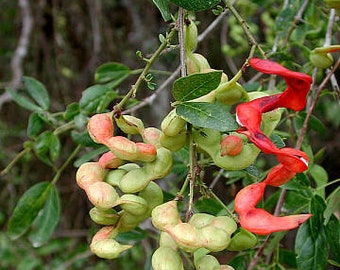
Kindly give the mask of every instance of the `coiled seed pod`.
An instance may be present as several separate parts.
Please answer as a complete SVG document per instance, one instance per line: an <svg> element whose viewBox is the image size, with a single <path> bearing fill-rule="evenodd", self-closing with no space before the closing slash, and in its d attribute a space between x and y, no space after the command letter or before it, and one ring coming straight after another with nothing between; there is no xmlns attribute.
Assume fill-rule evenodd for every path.
<svg viewBox="0 0 340 270"><path fill-rule="evenodd" d="M176 113L176 109L172 109L168 114L163 120L161 124L161 129L164 134L168 136L174 136L180 133L186 124L186 121Z"/></svg>
<svg viewBox="0 0 340 270"><path fill-rule="evenodd" d="M123 252L128 249L132 247L132 245L122 245L115 240L113 239L103 239L105 240L100 240L93 243L90 246L91 251L99 257L101 258L108 259L112 259L116 258Z"/></svg>
<svg viewBox="0 0 340 270"><path fill-rule="evenodd" d="M86 162L81 165L78 169L76 173L76 181L79 187L83 189L92 184L98 182L103 181L103 180L105 176L105 169L100 166L98 162Z"/></svg>
<svg viewBox="0 0 340 270"><path fill-rule="evenodd" d="M161 147L160 140L162 133L162 131L154 127L147 127L149 128L145 128L141 133L142 138L145 143L154 145L157 148Z"/></svg>
<svg viewBox="0 0 340 270"><path fill-rule="evenodd" d="M173 159L172 154L169 150L163 147L157 149L157 154L156 159L152 162L150 162L145 164L145 168L146 172L151 180L159 179L164 177L170 173L173 163Z"/></svg>
<svg viewBox="0 0 340 270"><path fill-rule="evenodd" d="M208 225L214 218L214 216L210 214L204 213L197 213L193 214L188 222L188 223L193 225L195 227L199 229Z"/></svg>
<svg viewBox="0 0 340 270"><path fill-rule="evenodd" d="M111 151L105 153L99 158L98 162L100 166L106 169L114 169L118 167L124 163L124 161L119 158L112 153L113 152L109 152Z"/></svg>
<svg viewBox="0 0 340 270"><path fill-rule="evenodd" d="M155 145L143 143L141 142L137 142L136 144L138 148L138 161L145 162L151 162L155 160L156 158L157 153Z"/></svg>
<svg viewBox="0 0 340 270"><path fill-rule="evenodd" d="M184 270L183 263L181 258L177 252L173 249L169 247L158 247L160 248L156 249L152 256L152 264L153 270Z"/></svg>
<svg viewBox="0 0 340 270"><path fill-rule="evenodd" d="M117 192L112 186L105 182L97 182L87 186L85 190L88 197L88 198L93 205L100 209L107 209L112 208L115 204L119 197L119 196Z"/></svg>
<svg viewBox="0 0 340 270"><path fill-rule="evenodd" d="M196 53L187 52L186 55L186 62L187 72L188 74L201 73L203 70L210 69L210 65L206 58L203 55Z"/></svg>
<svg viewBox="0 0 340 270"><path fill-rule="evenodd" d="M177 201L173 200L168 202L167 202L160 205L154 208L152 212L152 222L155 228L156 228L162 231L166 231L167 229L176 225L177 224L181 223L181 221L177 207Z"/></svg>
<svg viewBox="0 0 340 270"><path fill-rule="evenodd" d="M111 239L115 238L118 234L118 230L113 226L104 226L98 231L96 233L93 237L91 243L91 244L101 240L107 239Z"/></svg>
<svg viewBox="0 0 340 270"><path fill-rule="evenodd" d="M96 223L100 225L114 225L118 222L119 216L117 212L113 209L102 210L97 208L98 207L94 207L90 210L89 214L92 220Z"/></svg>
<svg viewBox="0 0 340 270"><path fill-rule="evenodd" d="M103 113L99 114L96 114L91 117L88 122L87 127L90 136L94 142L101 144L105 144L109 138L111 138L114 134L114 127L112 121L112 114L110 113Z"/></svg>
<svg viewBox="0 0 340 270"><path fill-rule="evenodd" d="M127 193L136 193L142 190L149 184L150 180L150 178L147 172L144 168L138 168L130 171L123 176L119 183L119 187L122 192Z"/></svg>
<svg viewBox="0 0 340 270"><path fill-rule="evenodd" d="M104 181L111 185L111 186L115 187L119 187L119 185L120 181L127 172L128 171L126 171L122 169L113 169L115 170L110 170L106 175L104 179Z"/></svg>
<svg viewBox="0 0 340 270"><path fill-rule="evenodd" d="M134 135L134 134L138 134L144 129L144 125L141 119L138 118L130 115L122 115L119 117L114 119L117 125L124 133Z"/></svg>
<svg viewBox="0 0 340 270"><path fill-rule="evenodd" d="M214 217L210 222L209 225L221 229L225 231L230 235L234 233L237 229L237 225L235 221L230 217L226 216L216 216L218 217Z"/></svg>
<svg viewBox="0 0 340 270"><path fill-rule="evenodd" d="M197 261L195 261L195 264L196 270L220 270L220 266L221 267L219 262L214 256L210 255L206 255L197 259Z"/></svg>
<svg viewBox="0 0 340 270"><path fill-rule="evenodd" d="M116 136L109 139L106 144L111 151L119 158L123 160L125 160L134 161L138 159L139 151L138 147L135 142L132 141L125 137L121 136Z"/></svg>
<svg viewBox="0 0 340 270"><path fill-rule="evenodd" d="M147 212L148 206L146 200L139 196L132 194L124 194L116 201L116 205L120 205L121 208L126 212L133 215L143 215Z"/></svg>
<svg viewBox="0 0 340 270"><path fill-rule="evenodd" d="M196 229L192 224L186 223L180 223L172 227L167 227L167 231L172 237L175 241L177 243L178 247L185 251L189 252L193 252L197 250L199 248L203 246L202 240L201 237L201 229Z"/></svg>
<svg viewBox="0 0 340 270"><path fill-rule="evenodd" d="M226 231L210 225L211 226L206 226L200 229L202 242L202 246L209 250L213 252L217 252L226 249L230 242L230 234Z"/></svg>
<svg viewBox="0 0 340 270"><path fill-rule="evenodd" d="M170 234L164 231L161 231L160 235L159 244L160 247L169 247L175 250L177 250L178 247L177 244L171 236Z"/></svg>
<svg viewBox="0 0 340 270"><path fill-rule="evenodd" d="M140 191L138 195L146 201L148 206L147 213L148 216L150 216L153 209L157 206L163 203L163 192L161 188L155 182L151 181L144 189Z"/></svg>
<svg viewBox="0 0 340 270"><path fill-rule="evenodd" d="M186 145L188 137L187 131L184 128L179 134L172 136L168 136L163 133L162 134L160 140L161 145L167 149L174 152L179 150L185 145Z"/></svg>
<svg viewBox="0 0 340 270"><path fill-rule="evenodd" d="M257 238L256 235L255 235L241 227L239 232L234 235L231 239L230 243L227 248L227 250L232 251L238 251L245 250L251 248L255 246L257 242Z"/></svg>

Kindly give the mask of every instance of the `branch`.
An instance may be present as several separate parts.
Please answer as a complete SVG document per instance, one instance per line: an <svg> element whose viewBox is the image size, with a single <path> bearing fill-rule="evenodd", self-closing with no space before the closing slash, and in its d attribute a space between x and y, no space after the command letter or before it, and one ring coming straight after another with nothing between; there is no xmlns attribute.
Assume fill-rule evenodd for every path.
<svg viewBox="0 0 340 270"><path fill-rule="evenodd" d="M30 39L30 35L32 31L33 25L33 20L29 2L28 0L19 0L19 7L22 14L22 29L17 46L10 64L12 73L12 77L11 81L6 85L16 92L20 86L23 74L23 70L22 63L23 65L23 60L27 54ZM0 110L3 104L11 100L11 96L6 92L0 96Z"/></svg>

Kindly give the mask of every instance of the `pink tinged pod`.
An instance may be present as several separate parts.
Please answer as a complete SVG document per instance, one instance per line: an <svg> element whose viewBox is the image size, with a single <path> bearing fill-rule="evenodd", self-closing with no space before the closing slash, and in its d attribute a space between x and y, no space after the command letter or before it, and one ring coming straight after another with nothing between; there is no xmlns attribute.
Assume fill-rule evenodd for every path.
<svg viewBox="0 0 340 270"><path fill-rule="evenodd" d="M124 161L116 156L115 154L110 151L103 154L102 155L99 159L98 162L101 167L105 169L113 169L117 168L124 163Z"/></svg>
<svg viewBox="0 0 340 270"><path fill-rule="evenodd" d="M78 169L76 173L76 180L77 184L80 188L85 189L90 185L97 182L103 181L103 180L105 176L105 169L100 166L98 162L86 162L81 165Z"/></svg>
<svg viewBox="0 0 340 270"><path fill-rule="evenodd" d="M99 114L96 114L91 117L88 122L87 128L90 136L93 140L95 142L101 144L105 144L108 140L110 138L114 135L114 128L111 115L110 113L103 113Z"/></svg>

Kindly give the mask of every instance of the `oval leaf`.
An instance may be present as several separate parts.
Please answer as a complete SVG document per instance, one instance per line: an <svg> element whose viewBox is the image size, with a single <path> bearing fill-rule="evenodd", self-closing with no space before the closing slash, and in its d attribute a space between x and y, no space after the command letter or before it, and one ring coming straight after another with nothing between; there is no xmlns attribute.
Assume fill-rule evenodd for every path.
<svg viewBox="0 0 340 270"><path fill-rule="evenodd" d="M41 246L46 243L53 233L59 221L60 215L60 202L58 192L54 185L52 186L48 194L45 205L35 220L32 226L33 228L29 235L29 239L33 246L37 247Z"/></svg>
<svg viewBox="0 0 340 270"><path fill-rule="evenodd" d="M173 94L174 98L178 101L188 101L205 95L217 88L221 81L221 77L222 73L221 71L213 71L215 72L203 73L198 73L177 79L174 84L173 89Z"/></svg>
<svg viewBox="0 0 340 270"><path fill-rule="evenodd" d="M169 0L182 8L193 11L198 11L207 10L213 7L219 3L221 1L219 0Z"/></svg>
<svg viewBox="0 0 340 270"><path fill-rule="evenodd" d="M166 22L170 20L172 15L170 9L168 0L153 0L153 2L157 7L159 11L160 11L164 21Z"/></svg>
<svg viewBox="0 0 340 270"><path fill-rule="evenodd" d="M11 239L16 239L23 235L30 227L45 203L47 197L51 186L49 182L41 182L36 184L26 191L20 199L17 204L9 221L8 228L8 233Z"/></svg>
<svg viewBox="0 0 340 270"><path fill-rule="evenodd" d="M47 110L49 108L50 104L50 99L47 91L45 87L42 83L35 79L30 77L23 77L24 85L25 85L29 95L36 101L43 110Z"/></svg>
<svg viewBox="0 0 340 270"><path fill-rule="evenodd" d="M195 126L213 129L221 131L232 131L237 130L238 126L236 122L229 112L227 112L224 106L218 104L214 104L201 102L184 102L176 106L176 113L182 117L188 122Z"/></svg>
<svg viewBox="0 0 340 270"><path fill-rule="evenodd" d="M32 138L36 136L41 130L44 124L44 120L39 116L39 113L35 112L34 112L30 115L28 123L27 132L28 137Z"/></svg>
<svg viewBox="0 0 340 270"><path fill-rule="evenodd" d="M79 102L80 108L82 110L89 113L95 113L97 108L105 98L107 93L113 90L110 89L110 88L103 85L95 85L90 87L83 91L82 96Z"/></svg>
<svg viewBox="0 0 340 270"><path fill-rule="evenodd" d="M39 111L42 109L34 103L28 98L24 96L19 94L11 89L6 89L6 90L11 96L14 101L20 106L28 110L33 111Z"/></svg>
<svg viewBox="0 0 340 270"><path fill-rule="evenodd" d="M120 63L112 62L108 63L106 63L100 66L96 69L95 76L95 81L98 83L105 83L111 81L117 81L121 82L122 81L129 75L130 71L130 69L126 66Z"/></svg>

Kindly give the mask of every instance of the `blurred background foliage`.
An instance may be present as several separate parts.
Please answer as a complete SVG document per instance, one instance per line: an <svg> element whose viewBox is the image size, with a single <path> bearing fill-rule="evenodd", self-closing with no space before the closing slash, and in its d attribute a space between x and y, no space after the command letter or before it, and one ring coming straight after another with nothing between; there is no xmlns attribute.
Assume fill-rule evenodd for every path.
<svg viewBox="0 0 340 270"><path fill-rule="evenodd" d="M137 78L138 70L145 65L136 55L136 51L140 51L147 57L159 44L158 36L168 28L159 11L151 0L80 0L74 1L58 0L20 1L0 0L0 125L0 170L6 168L11 160L23 149L23 143L28 140L27 127L31 112L17 105L5 91L7 87L17 90L22 89L21 75L34 77L45 85L51 100L50 112L64 112L69 104L79 101L84 90L95 83L94 75L97 67L111 61L122 63L136 72L120 84L116 90L119 95L124 95ZM87 215L91 207L84 193L75 185L75 168L68 165L57 184L61 207L60 221L50 242L35 249L25 237L12 241L6 234L7 221L20 197L29 187L38 182L51 180L55 172L52 167L41 161L36 155L30 153L24 155L0 180L0 269L150 269L150 256L155 244L152 238L145 238L146 234L153 234L149 231L139 230L123 236L122 242L136 241L141 243L115 261L99 260L89 252L88 244L96 227ZM313 69L308 60L309 50L324 44L330 10L319 0L310 0L301 21L294 21L303 1L246 0L237 2L235 6L245 18L251 31L268 54L288 67L293 68L300 65L304 71L310 73ZM309 131L308 138L314 153L318 153L318 164L326 170L329 179L333 180L340 177L340 135L339 131L340 121L339 90L328 84L322 93L314 113L315 118L314 125ZM240 67L248 55L249 45L241 27L233 16L227 14L199 43L197 50L208 59L212 68L221 69L231 77ZM157 126L169 110L171 98L171 84L157 96L156 102L135 112L136 117L142 115L146 126ZM163 54L152 69L162 71L153 73L157 88L178 66L178 50L175 48ZM73 151L76 143L69 133L61 133L59 137L63 149L54 161L54 166L59 167ZM19 40L28 19L33 23L27 37L26 55L17 66L14 61ZM199 31L202 32L216 20L216 16L210 10L197 13L196 18L199 23ZM252 79L255 75L249 70L241 80L248 89L261 88L261 80ZM228 201L223 189L241 176L235 173L228 176L228 181L219 181L221 199ZM300 127L303 117L280 127L283 134L289 133L291 126ZM333 27L332 44L339 44L340 38L338 19ZM178 157L174 172L180 176L185 168L182 157ZM153 93L144 85L143 90L138 92L137 101ZM316 84L321 82L325 74L324 69L315 74ZM219 261L229 261L232 255L220 254ZM169 193L176 192L176 182L168 185ZM292 240L287 236L286 243L287 250L292 249ZM88 146L82 148L79 157L92 149ZM292 254L287 251L285 263L295 261L289 259ZM335 187L330 185L325 192L330 193ZM289 2L288 6L282 10L283 2ZM336 79L340 76L337 70Z"/></svg>

